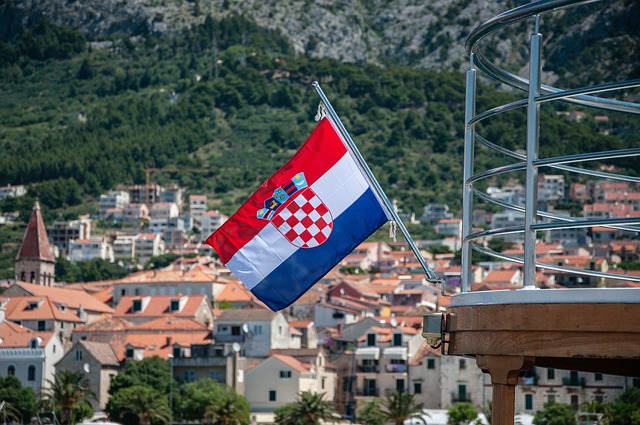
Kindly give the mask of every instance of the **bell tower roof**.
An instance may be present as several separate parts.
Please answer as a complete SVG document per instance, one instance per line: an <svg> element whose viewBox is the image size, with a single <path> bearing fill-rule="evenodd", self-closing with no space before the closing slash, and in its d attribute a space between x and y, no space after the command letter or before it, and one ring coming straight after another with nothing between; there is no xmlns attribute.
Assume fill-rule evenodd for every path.
<svg viewBox="0 0 640 425"><path fill-rule="evenodd" d="M55 260L52 254L40 208L39 202L36 201L21 245L17 255L16 260L25 259L37 259L54 262Z"/></svg>

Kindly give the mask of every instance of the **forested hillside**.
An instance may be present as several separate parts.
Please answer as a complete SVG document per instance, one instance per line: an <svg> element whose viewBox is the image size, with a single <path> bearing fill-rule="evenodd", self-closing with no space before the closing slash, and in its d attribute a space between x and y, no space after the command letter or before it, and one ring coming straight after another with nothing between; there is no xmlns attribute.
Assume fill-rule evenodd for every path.
<svg viewBox="0 0 640 425"><path fill-rule="evenodd" d="M47 210L74 206L120 183L144 183L145 167L207 168L210 172L158 175L159 180L175 179L181 184L218 200L220 209L229 214L257 186L292 154L313 128L318 99L309 83L318 79L390 197L397 198L403 210L419 212L426 202L447 202L456 210L460 205L463 105L463 76L455 72L432 72L401 67L363 66L294 54L286 38L236 15L218 22L211 19L181 35L114 36L109 43L86 44L81 33L41 21L0 44L1 81L0 184L30 184L30 195L39 197ZM597 150L625 143L624 139L591 131L589 120L582 126L570 125L550 110L548 138L556 139L541 148L571 152L588 145ZM523 115L509 118L510 122L495 121L483 128L484 135L511 148L523 146ZM480 97L482 105L503 102L511 96L483 86ZM481 162L496 163L500 158L481 158Z"/></svg>

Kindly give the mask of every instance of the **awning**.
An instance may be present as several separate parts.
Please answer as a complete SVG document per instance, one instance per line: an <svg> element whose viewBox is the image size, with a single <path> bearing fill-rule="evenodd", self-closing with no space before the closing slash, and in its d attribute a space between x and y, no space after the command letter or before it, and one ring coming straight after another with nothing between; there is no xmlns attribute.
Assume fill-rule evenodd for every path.
<svg viewBox="0 0 640 425"><path fill-rule="evenodd" d="M406 360L407 358L407 348L405 347L386 347L383 352L383 356L388 359L399 359Z"/></svg>
<svg viewBox="0 0 640 425"><path fill-rule="evenodd" d="M378 360L380 356L380 347L361 347L356 349L355 355L357 359Z"/></svg>

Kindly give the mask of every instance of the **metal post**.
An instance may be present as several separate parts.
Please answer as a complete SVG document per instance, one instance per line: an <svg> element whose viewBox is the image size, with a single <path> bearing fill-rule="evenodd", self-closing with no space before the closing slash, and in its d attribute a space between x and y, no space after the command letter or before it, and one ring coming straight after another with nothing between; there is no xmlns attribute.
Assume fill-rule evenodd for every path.
<svg viewBox="0 0 640 425"><path fill-rule="evenodd" d="M540 104L536 101L541 91L541 34L537 32L539 24L539 17L536 17L536 32L531 39L529 88L527 110L527 132L526 155L525 207L524 252L524 287L535 287L536 267L536 231L531 228L537 221L537 187L538 173L534 163L538 158L539 136L539 120Z"/></svg>
<svg viewBox="0 0 640 425"><path fill-rule="evenodd" d="M318 82L314 81L312 84L320 97L330 118L337 126L344 140L347 144L347 148L354 157L361 169L364 173L376 195L400 229L403 235L425 272L429 281L440 283L441 281L427 264L424 258L395 210L363 158L349 134L322 90Z"/></svg>
<svg viewBox="0 0 640 425"><path fill-rule="evenodd" d="M473 118L475 114L476 76L476 72L473 66L473 61L474 55L470 54L470 68L466 74L465 119L463 185L463 200L462 223L462 250L461 257L462 261L461 272L461 292L469 292L472 281L472 253L471 242L466 238L472 232L473 200L472 183L467 183L473 174L474 148L475 127L468 124Z"/></svg>
<svg viewBox="0 0 640 425"><path fill-rule="evenodd" d="M349 410L350 424L353 424L355 421L355 413L354 406L355 390L356 392L355 385L355 355L357 344L357 340L354 340L354 347L352 348L351 365L351 375L349 379L349 387L350 391L349 393L350 397L349 404Z"/></svg>
<svg viewBox="0 0 640 425"><path fill-rule="evenodd" d="M170 422L168 423L172 424L173 422L173 355L169 355L168 357L169 361L170 373L170 386L169 397L170 413L169 411L170 417Z"/></svg>

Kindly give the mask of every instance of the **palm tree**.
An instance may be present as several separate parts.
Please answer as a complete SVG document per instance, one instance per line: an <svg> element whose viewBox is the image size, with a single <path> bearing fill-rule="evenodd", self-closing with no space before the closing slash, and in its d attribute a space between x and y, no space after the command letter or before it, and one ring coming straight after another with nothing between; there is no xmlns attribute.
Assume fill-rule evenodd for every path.
<svg viewBox="0 0 640 425"><path fill-rule="evenodd" d="M164 423L170 422L170 411L167 396L164 394L146 385L133 385L133 386L121 389L114 394L109 402L108 409L110 416L119 421L127 422L126 418L133 415L138 418L140 425L150 425L153 420Z"/></svg>
<svg viewBox="0 0 640 425"><path fill-rule="evenodd" d="M83 411L91 410L91 401L97 401L96 395L90 389L88 377L80 372L74 372L66 370L58 370L53 381L48 380L49 388L46 396L55 408L60 410L62 424L69 424L74 423L74 419L80 419L73 417L73 411L78 409L84 407Z"/></svg>
<svg viewBox="0 0 640 425"><path fill-rule="evenodd" d="M204 419L218 425L226 425L249 424L250 418L251 406L245 397L239 395L234 391L229 388L223 397L215 400L205 408Z"/></svg>
<svg viewBox="0 0 640 425"><path fill-rule="evenodd" d="M407 392L394 392L396 393L389 394L382 403L381 413L387 422L391 422L396 425L402 425L406 419L416 419L421 421L426 424L423 410L424 407L422 403L416 403L414 400L414 395Z"/></svg>
<svg viewBox="0 0 640 425"><path fill-rule="evenodd" d="M337 418L337 413L332 403L323 399L325 394L312 393L305 391L298 394L296 401L280 408L276 409L276 422L280 425L318 425L322 421L329 421Z"/></svg>

